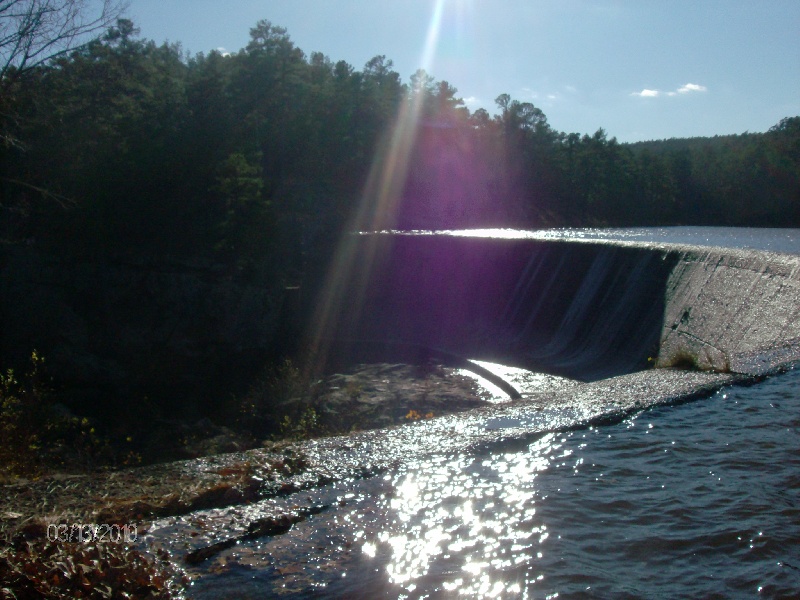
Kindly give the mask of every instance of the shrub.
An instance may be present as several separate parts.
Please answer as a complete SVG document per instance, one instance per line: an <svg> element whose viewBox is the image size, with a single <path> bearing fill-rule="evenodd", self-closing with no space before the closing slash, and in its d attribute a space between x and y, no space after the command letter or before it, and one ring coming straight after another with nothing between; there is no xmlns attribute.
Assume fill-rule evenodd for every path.
<svg viewBox="0 0 800 600"><path fill-rule="evenodd" d="M14 476L35 475L39 469L39 452L42 443L41 436L43 432L40 426L45 420L45 413L47 390L42 381L41 370L43 360L35 350L31 354L29 371L20 379L11 368L0 374L0 462L6 474Z"/></svg>
<svg viewBox="0 0 800 600"><path fill-rule="evenodd" d="M20 376L11 368L0 374L0 479L35 478L52 469L83 470L119 462L125 465L138 464L139 456L128 448L115 449L107 438L99 434L94 423L88 419L73 415L64 407L53 402L54 395L44 374L45 359L34 350L31 355L28 370Z"/></svg>
<svg viewBox="0 0 800 600"><path fill-rule="evenodd" d="M239 406L240 416L240 426L250 431L258 437L275 436L286 438L305 438L321 435L323 431L318 414L313 405L314 391L301 371L289 358L277 365L268 367L251 387Z"/></svg>

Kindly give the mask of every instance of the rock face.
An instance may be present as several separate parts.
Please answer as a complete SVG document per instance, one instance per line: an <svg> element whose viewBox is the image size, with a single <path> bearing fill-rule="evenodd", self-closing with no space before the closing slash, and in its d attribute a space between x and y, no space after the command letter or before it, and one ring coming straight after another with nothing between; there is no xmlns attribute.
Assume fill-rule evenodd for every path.
<svg viewBox="0 0 800 600"><path fill-rule="evenodd" d="M50 373L79 404L105 404L116 395L131 397L154 396L175 400L191 398L195 402L211 401L237 375L260 361L275 343L282 296L272 287L239 281L210 265L143 263L73 262L43 255L30 248L19 248L6 252L0 277L0 359L3 365L22 364L33 348L46 357Z"/></svg>

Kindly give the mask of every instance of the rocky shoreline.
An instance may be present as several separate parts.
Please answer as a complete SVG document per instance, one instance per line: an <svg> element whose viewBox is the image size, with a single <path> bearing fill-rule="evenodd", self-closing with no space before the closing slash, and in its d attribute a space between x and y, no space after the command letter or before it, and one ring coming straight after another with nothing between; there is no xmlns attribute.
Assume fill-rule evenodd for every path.
<svg viewBox="0 0 800 600"><path fill-rule="evenodd" d="M415 380L420 395L400 409L383 401L384 411L377 411L381 390L362 390L363 398L340 398L339 405L343 411L362 403L373 424L385 421L388 413L396 416L405 411L415 410L420 419L402 418L405 424L310 440L267 443L262 448L107 473L52 476L0 487L0 538L9 543L19 536L37 537L49 523L137 523L144 529L155 518L189 513L195 510L241 504L349 478L369 476L415 456L473 450L513 439L523 439L568 426L572 427L620 417L633 411L709 393L722 386L745 380L734 375L659 369L631 374L550 393L528 394L519 400L493 404L475 395L467 396L465 382L456 378L446 385L446 376L438 381L439 395L427 392L428 403L422 402L422 390L431 385L430 376ZM446 412L448 397L452 395L465 395ZM398 373L412 367L396 367ZM387 400L393 392L385 390Z"/></svg>
<svg viewBox="0 0 800 600"><path fill-rule="evenodd" d="M290 481L309 467L302 441L264 441L259 448L248 452L220 453L196 459L107 472L79 474L52 474L35 481L21 480L0 487L0 539L9 542L21 532L31 538L49 523L140 523L151 518L190 512L198 509L242 503L273 494L286 492L296 486ZM387 428L486 406L490 402L473 379L441 365L376 364L359 366L346 372L332 375L319 382L312 401L307 398L289 398L277 411L297 412L299 403L315 410L321 429L337 433ZM225 428L208 427L211 436L196 443L195 451L232 448L245 443Z"/></svg>
<svg viewBox="0 0 800 600"><path fill-rule="evenodd" d="M308 493L297 493L334 483L378 475L411 460L435 455L488 452L501 445L526 443L548 432L618 421L629 414L654 406L704 397L723 386L751 381L752 377L670 369L655 369L585 384L558 385L539 392L524 392L519 400L496 401L464 375L451 370L407 365L372 365L329 381L330 386L317 408L325 414L361 414L367 426L397 420L400 424L315 439L264 443L260 448L111 472L76 475L56 475L0 487L0 575L11 587L0 589L0 598L40 598L49 588L74 595L102 581L108 592L167 598L181 597L189 582L215 564L215 557L241 540L280 535L309 516L332 507L315 505ZM49 534L59 526L70 532L80 525L134 529L137 536L129 543L110 540L49 540ZM403 405L392 404L400 386L409 394ZM359 394L354 393L353 381L360 382Z"/></svg>

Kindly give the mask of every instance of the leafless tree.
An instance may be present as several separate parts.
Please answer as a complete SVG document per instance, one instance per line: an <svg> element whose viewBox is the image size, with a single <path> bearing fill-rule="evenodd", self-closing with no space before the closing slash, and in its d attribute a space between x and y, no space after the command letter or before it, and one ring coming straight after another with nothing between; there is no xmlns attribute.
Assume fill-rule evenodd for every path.
<svg viewBox="0 0 800 600"><path fill-rule="evenodd" d="M12 131L18 123L18 117L12 107L15 84L35 69L58 57L83 46L114 24L120 18L127 6L124 0L0 0L0 148L23 147L22 143ZM0 180L35 192L41 196L63 201L59 195L27 182L1 176ZM0 197L0 209L7 208Z"/></svg>
<svg viewBox="0 0 800 600"><path fill-rule="evenodd" d="M126 4L120 0L0 0L0 90L7 87L13 80L17 80L31 70L90 41L96 34L114 24L126 8Z"/></svg>

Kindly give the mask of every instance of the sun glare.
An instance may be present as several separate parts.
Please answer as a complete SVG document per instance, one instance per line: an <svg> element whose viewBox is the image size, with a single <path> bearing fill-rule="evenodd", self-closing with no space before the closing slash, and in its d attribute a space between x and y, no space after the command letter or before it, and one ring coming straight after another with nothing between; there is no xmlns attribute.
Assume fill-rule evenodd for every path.
<svg viewBox="0 0 800 600"><path fill-rule="evenodd" d="M350 231L377 231L394 229L403 188L423 106L424 94L412 94L409 100L401 104L392 127L385 135L374 158ZM340 242L326 277L326 281L312 323L309 362L316 369L324 368L332 340L336 337L339 318L346 311L351 319L357 318L363 303L363 294L376 260L377 249L380 241L377 237L366 240L362 237L345 235ZM420 60L421 68L427 70L432 66L437 51L445 6L454 0L435 0Z"/></svg>

